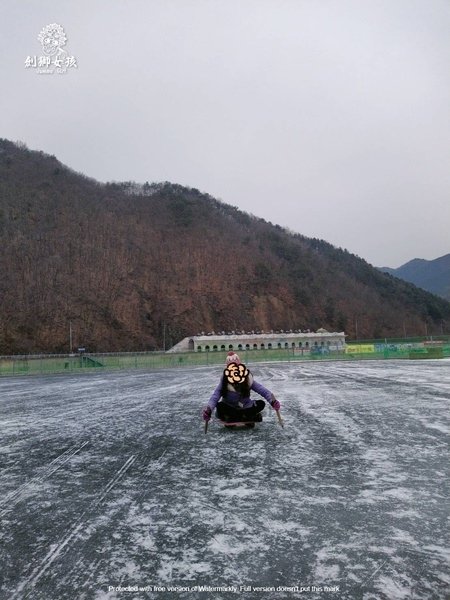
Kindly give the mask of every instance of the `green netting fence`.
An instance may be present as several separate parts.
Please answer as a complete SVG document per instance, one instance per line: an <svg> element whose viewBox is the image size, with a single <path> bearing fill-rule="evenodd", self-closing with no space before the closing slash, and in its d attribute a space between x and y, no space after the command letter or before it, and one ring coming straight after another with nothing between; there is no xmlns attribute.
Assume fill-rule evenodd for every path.
<svg viewBox="0 0 450 600"><path fill-rule="evenodd" d="M0 376L13 376L41 374L53 374L90 373L110 370L155 369L215 365L224 365L226 352L220 351L198 352L166 353L162 352L110 353L85 353L78 355L38 355L0 356ZM339 361L404 359L408 360L425 359L436 359L450 357L450 340L439 342L426 342L416 341L408 343L389 342L375 343L360 342L353 344L347 344L345 350L331 351L324 347L312 348L310 352L296 348L276 349L242 350L238 352L242 361L248 364L267 361Z"/></svg>

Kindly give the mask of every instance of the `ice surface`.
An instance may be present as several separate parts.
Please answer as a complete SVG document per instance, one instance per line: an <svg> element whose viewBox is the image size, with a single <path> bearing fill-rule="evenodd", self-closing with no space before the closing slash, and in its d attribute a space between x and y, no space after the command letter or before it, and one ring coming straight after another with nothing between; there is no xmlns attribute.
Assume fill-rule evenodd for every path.
<svg viewBox="0 0 450 600"><path fill-rule="evenodd" d="M249 364L257 380L271 389L281 401L285 428L280 427L271 408L254 430L229 431L213 420L205 436L200 414L221 373L219 367L142 372L0 379L0 599L50 600L138 598L277 598L311 597L367 600L444 599L450 594L448 520L448 455L450 380L449 361L349 363ZM304 586L308 591L252 591L252 587ZM238 592L197 592L193 586L237 587ZM339 592L325 591L325 586L338 586ZM170 585L179 586L178 591L168 591ZM130 590L138 585L147 591Z"/></svg>

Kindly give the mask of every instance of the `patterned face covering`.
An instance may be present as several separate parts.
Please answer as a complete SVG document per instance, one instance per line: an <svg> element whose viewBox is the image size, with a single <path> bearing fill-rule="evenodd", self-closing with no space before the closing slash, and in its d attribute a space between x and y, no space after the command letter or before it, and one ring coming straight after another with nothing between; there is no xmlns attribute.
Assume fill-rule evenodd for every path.
<svg viewBox="0 0 450 600"><path fill-rule="evenodd" d="M244 382L249 373L249 372L245 364L230 363L224 370L224 375L229 383L233 385L234 384L238 384Z"/></svg>

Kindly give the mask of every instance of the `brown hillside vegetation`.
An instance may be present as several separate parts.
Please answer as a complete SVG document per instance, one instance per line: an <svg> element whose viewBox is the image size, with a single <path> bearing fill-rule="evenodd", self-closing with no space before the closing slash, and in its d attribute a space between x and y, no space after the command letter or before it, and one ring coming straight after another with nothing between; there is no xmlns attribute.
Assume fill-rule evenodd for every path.
<svg viewBox="0 0 450 600"><path fill-rule="evenodd" d="M81 344L91 351L143 350L162 348L164 336L167 348L184 336L203 331L316 329L345 330L351 338L357 332L360 337L410 336L446 332L450 319L450 303L375 269L363 260L324 241L293 234L197 191L172 184L101 184L67 168L54 157L26 149L23 145L0 139L0 228L2 240L0 292L0 353L65 352L69 350L69 322L72 326L74 349Z"/></svg>

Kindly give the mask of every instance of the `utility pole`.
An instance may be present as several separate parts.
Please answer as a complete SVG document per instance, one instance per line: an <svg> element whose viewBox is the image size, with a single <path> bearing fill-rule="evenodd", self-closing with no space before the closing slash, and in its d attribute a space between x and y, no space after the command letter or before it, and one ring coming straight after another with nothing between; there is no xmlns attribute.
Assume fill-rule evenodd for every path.
<svg viewBox="0 0 450 600"><path fill-rule="evenodd" d="M70 320L69 322L69 353L72 354L72 345L73 347L72 340L72 324Z"/></svg>

